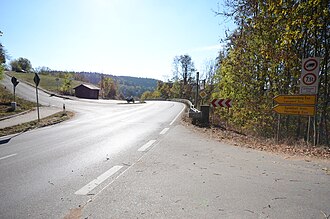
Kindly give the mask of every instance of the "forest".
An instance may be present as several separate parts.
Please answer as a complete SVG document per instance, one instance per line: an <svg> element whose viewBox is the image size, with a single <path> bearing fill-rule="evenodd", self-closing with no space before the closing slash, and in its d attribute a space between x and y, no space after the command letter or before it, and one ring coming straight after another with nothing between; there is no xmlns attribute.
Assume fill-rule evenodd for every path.
<svg viewBox="0 0 330 219"><path fill-rule="evenodd" d="M202 101L209 105L214 98L227 98L232 100L233 107L229 110L225 108L214 108L213 125L220 125L225 123L234 130L244 134L250 134L265 138L273 138L280 123L279 140L289 142L309 141L314 144L329 145L330 137L330 100L329 93L330 89L329 68L330 2L326 0L276 0L272 1L260 0L226 0L226 7L215 12L217 16L223 16L229 19L233 19L238 27L234 30L228 30L227 38L223 40L225 47L219 53L214 67L210 69L211 74L207 74L205 88L207 95ZM274 103L273 98L279 95L299 95L300 79L303 59L309 57L320 57L320 67L316 112L315 116L285 115L280 116L273 111ZM167 96L174 97L173 87L178 87L177 91L186 87L191 86L189 99L193 100L195 96L196 79L186 86L182 77L171 84L159 84L157 91L160 96Z"/></svg>

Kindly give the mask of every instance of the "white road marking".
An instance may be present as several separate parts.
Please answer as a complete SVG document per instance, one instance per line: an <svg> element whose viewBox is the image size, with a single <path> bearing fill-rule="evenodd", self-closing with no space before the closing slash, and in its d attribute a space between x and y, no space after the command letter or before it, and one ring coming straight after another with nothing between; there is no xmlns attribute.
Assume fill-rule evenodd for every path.
<svg viewBox="0 0 330 219"><path fill-rule="evenodd" d="M83 187L79 190L74 193L77 195L86 195L95 188L111 176L120 170L123 166L115 166L113 167L98 177Z"/></svg>
<svg viewBox="0 0 330 219"><path fill-rule="evenodd" d="M183 108L178 115L174 118L170 124L171 126L175 121L179 116L180 116L183 111L184 111L185 107L183 107Z"/></svg>
<svg viewBox="0 0 330 219"><path fill-rule="evenodd" d="M157 141L155 140L151 140L148 142L140 148L137 150L140 151L144 152L145 151L150 147Z"/></svg>
<svg viewBox="0 0 330 219"><path fill-rule="evenodd" d="M164 128L160 133L160 135L164 135L169 129L170 128Z"/></svg>
<svg viewBox="0 0 330 219"><path fill-rule="evenodd" d="M0 160L8 158L14 156L18 155L16 153L14 154L8 155L0 158Z"/></svg>

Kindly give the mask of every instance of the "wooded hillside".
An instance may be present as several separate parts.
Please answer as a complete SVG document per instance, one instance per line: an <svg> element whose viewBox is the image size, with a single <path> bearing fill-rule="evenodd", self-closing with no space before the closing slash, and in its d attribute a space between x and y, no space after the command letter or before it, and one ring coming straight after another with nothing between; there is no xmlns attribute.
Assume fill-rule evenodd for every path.
<svg viewBox="0 0 330 219"><path fill-rule="evenodd" d="M241 0L226 1L228 8L223 12L219 11L218 16L226 16L234 18L238 28L229 35L226 41L226 49L219 54L218 69L215 76L216 80L215 87L212 98L229 98L233 100L233 107L228 115L227 110L216 109L216 115L223 121L228 121L231 126L240 131L266 137L273 137L277 126L278 115L272 111L274 96L282 94L299 94L300 77L301 73L302 59L309 57L321 57L317 100L317 114L315 118L311 118L311 127L316 127L316 143L329 145L330 127L330 104L329 54L330 28L330 4L328 0L291 0L285 1L281 0L267 1ZM281 139L305 139L314 137L313 128L308 132L309 117L304 116L281 116Z"/></svg>

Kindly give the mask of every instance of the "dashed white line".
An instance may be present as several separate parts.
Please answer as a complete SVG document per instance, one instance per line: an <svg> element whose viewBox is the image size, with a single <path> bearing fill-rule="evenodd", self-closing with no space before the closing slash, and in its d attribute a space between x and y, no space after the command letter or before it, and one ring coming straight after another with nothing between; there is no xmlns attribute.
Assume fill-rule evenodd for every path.
<svg viewBox="0 0 330 219"><path fill-rule="evenodd" d="M18 155L16 153L14 154L8 155L0 158L0 160L1 160L14 156Z"/></svg>
<svg viewBox="0 0 330 219"><path fill-rule="evenodd" d="M140 151L144 152L145 151L150 147L157 141L155 140L151 140L144 145L137 150Z"/></svg>
<svg viewBox="0 0 330 219"><path fill-rule="evenodd" d="M77 195L86 195L95 188L111 176L120 170L123 166L115 166L113 167L98 177L83 187L74 193Z"/></svg>
<svg viewBox="0 0 330 219"><path fill-rule="evenodd" d="M160 135L164 135L169 129L170 128L164 128L160 133Z"/></svg>

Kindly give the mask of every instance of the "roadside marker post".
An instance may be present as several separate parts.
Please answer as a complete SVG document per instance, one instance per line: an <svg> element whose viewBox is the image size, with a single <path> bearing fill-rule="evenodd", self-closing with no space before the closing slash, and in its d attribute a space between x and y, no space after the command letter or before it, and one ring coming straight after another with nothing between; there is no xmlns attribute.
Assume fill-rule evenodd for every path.
<svg viewBox="0 0 330 219"><path fill-rule="evenodd" d="M11 81L13 85L14 99L14 100L11 104L12 110L15 111L17 106L16 101L16 87L19 83L19 82L16 77L12 77Z"/></svg>
<svg viewBox="0 0 330 219"><path fill-rule="evenodd" d="M38 86L40 82L40 78L36 72L35 74L34 80L36 87L36 92L37 106L38 122L40 122L40 116L39 107L38 92Z"/></svg>
<svg viewBox="0 0 330 219"><path fill-rule="evenodd" d="M11 81L13 85L14 97L14 102L16 102L16 97L15 90L16 92L16 87L19 83L19 82L16 77L12 77Z"/></svg>

